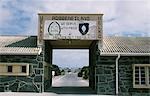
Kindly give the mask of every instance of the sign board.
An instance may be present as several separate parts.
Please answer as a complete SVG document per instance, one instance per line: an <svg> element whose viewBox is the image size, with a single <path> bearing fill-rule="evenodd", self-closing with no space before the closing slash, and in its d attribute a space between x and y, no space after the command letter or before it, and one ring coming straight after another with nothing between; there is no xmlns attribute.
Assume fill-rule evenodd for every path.
<svg viewBox="0 0 150 96"><path fill-rule="evenodd" d="M39 14L39 25L38 42L41 43L43 39L44 40L50 40L67 39L73 39L90 40L100 40L102 37L102 14Z"/></svg>
<svg viewBox="0 0 150 96"><path fill-rule="evenodd" d="M44 39L85 39L83 38L88 39L96 39L96 21L66 21L60 20L56 21L52 20L46 20L44 26Z"/></svg>

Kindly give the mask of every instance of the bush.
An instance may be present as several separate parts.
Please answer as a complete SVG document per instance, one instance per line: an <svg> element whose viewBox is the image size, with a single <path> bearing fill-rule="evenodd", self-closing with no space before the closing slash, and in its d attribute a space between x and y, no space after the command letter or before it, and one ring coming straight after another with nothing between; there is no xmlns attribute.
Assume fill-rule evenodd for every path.
<svg viewBox="0 0 150 96"><path fill-rule="evenodd" d="M55 76L61 75L61 72L58 66L56 65L52 65L52 71L55 71Z"/></svg>
<svg viewBox="0 0 150 96"><path fill-rule="evenodd" d="M65 71L63 70L61 70L61 75L65 75Z"/></svg>
<svg viewBox="0 0 150 96"><path fill-rule="evenodd" d="M89 77L89 67L88 66L84 66L78 74L78 77L83 77L83 79L88 79Z"/></svg>
<svg viewBox="0 0 150 96"><path fill-rule="evenodd" d="M82 72L81 71L78 73L78 77L82 77Z"/></svg>
<svg viewBox="0 0 150 96"><path fill-rule="evenodd" d="M88 79L88 75L84 75L83 78L84 79Z"/></svg>

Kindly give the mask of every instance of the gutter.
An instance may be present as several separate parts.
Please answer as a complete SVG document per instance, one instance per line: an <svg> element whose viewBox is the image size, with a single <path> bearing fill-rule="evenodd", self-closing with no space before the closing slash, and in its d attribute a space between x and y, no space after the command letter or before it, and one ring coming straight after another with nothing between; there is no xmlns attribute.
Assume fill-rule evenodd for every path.
<svg viewBox="0 0 150 96"><path fill-rule="evenodd" d="M116 59L116 95L118 96L119 90L119 86L118 81L119 83L118 72L118 68L120 56L120 55L119 53Z"/></svg>

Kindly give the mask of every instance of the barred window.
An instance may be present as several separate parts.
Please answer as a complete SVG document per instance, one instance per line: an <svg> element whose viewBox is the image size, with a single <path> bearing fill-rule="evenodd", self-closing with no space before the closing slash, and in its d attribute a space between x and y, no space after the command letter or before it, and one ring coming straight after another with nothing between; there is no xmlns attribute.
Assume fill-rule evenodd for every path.
<svg viewBox="0 0 150 96"><path fill-rule="evenodd" d="M136 88L150 88L150 64L133 64L133 87Z"/></svg>

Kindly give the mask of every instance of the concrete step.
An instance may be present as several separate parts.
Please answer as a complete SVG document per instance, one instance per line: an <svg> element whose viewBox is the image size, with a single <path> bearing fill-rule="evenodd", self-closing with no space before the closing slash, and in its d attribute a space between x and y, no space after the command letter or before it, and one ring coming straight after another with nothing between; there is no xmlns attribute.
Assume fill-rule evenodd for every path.
<svg viewBox="0 0 150 96"><path fill-rule="evenodd" d="M52 87L48 89L47 88L46 92L50 92L58 94L86 94L84 95L89 94L96 94L96 91L95 91L88 87Z"/></svg>

